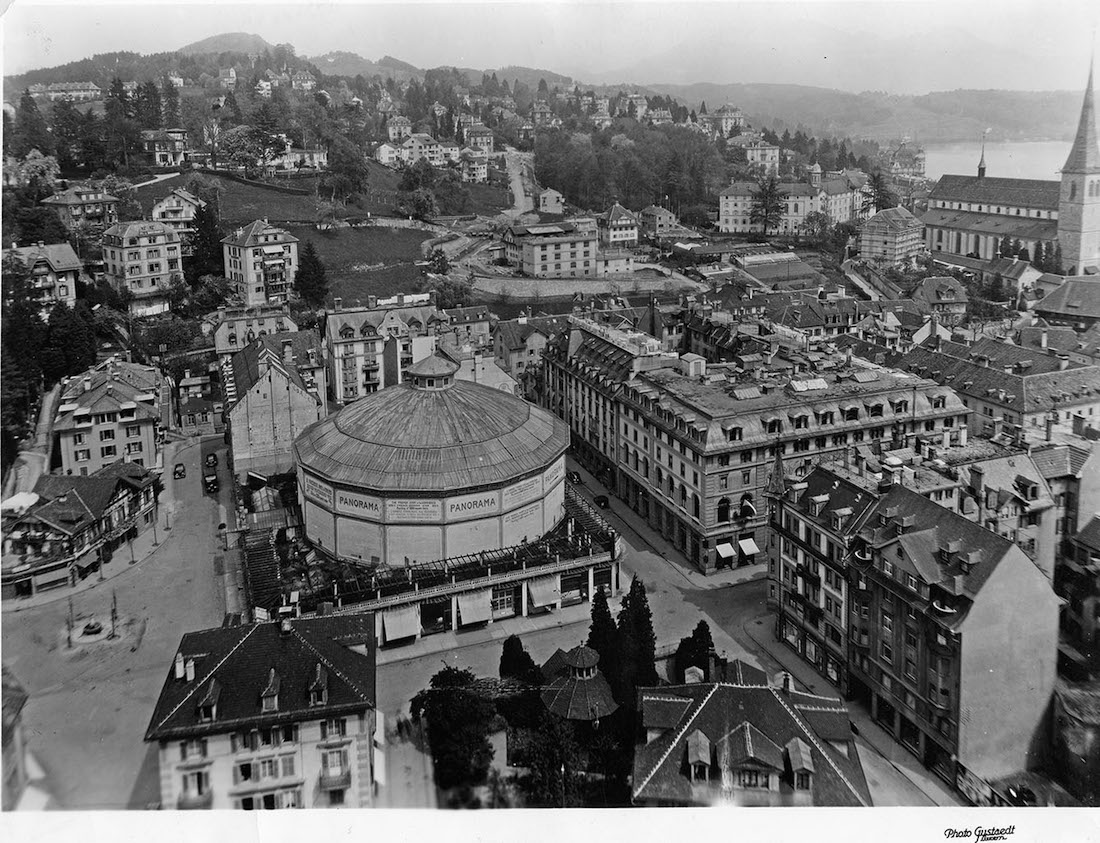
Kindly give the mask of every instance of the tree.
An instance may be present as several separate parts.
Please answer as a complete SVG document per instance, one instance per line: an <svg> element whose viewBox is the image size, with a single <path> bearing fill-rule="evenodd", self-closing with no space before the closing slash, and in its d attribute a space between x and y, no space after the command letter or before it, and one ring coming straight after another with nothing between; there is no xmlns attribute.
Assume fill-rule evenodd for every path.
<svg viewBox="0 0 1100 843"><path fill-rule="evenodd" d="M117 215L120 220L138 220L144 217L143 209L137 199L136 189L131 181L112 174L105 177L99 184L103 191L117 198Z"/></svg>
<svg viewBox="0 0 1100 843"><path fill-rule="evenodd" d="M447 274L450 270L450 265L445 251L439 247L433 249L429 256L426 271L435 274Z"/></svg>
<svg viewBox="0 0 1100 843"><path fill-rule="evenodd" d="M431 678L428 688L417 693L412 699L410 709L413 717L427 722L428 737L434 763L436 785L445 789L461 786L476 786L485 782L494 751L487 738L495 707L473 688L476 677L472 672L447 666Z"/></svg>
<svg viewBox="0 0 1100 843"><path fill-rule="evenodd" d="M184 266L185 277L190 286L194 287L202 276L210 274L221 275L224 270L223 248L221 243L222 233L218 218L217 208L212 201L206 200L206 204L197 209L194 219L194 232L191 243L192 254L185 259Z"/></svg>
<svg viewBox="0 0 1100 843"><path fill-rule="evenodd" d="M401 205L402 210L413 217L423 220L429 220L438 215L438 208L433 192L426 188L420 188L404 195Z"/></svg>
<svg viewBox="0 0 1100 843"><path fill-rule="evenodd" d="M323 304L328 293L328 283L325 266L317 254L312 241L308 239L300 254L299 265L294 280L294 287L299 297L309 304L318 307Z"/></svg>
<svg viewBox="0 0 1100 843"><path fill-rule="evenodd" d="M161 94L153 80L148 80L137 88L134 99L134 116L139 126L144 129L155 129L161 127L163 123L162 103Z"/></svg>
<svg viewBox="0 0 1100 843"><path fill-rule="evenodd" d="M246 176L251 177L258 175L274 155L275 149L271 136L256 128L249 126L238 126L222 133L220 140L220 147L226 158L235 165L244 169Z"/></svg>
<svg viewBox="0 0 1100 843"><path fill-rule="evenodd" d="M28 89L23 92L16 110L10 152L18 158L24 158L31 150L36 149L44 155L51 155L54 150L54 142L45 119L40 112Z"/></svg>
<svg viewBox="0 0 1100 843"><path fill-rule="evenodd" d="M112 81L105 98L104 106L105 112L104 122L106 141L106 156L108 161L128 167L130 152L138 148L140 134L133 109L133 105L121 79L116 76Z"/></svg>
<svg viewBox="0 0 1100 843"><path fill-rule="evenodd" d="M60 174L60 170L57 159L52 156L44 155L36 148L30 151L17 166L14 176L18 184L22 189L24 198L32 202L36 203L53 194L53 186Z"/></svg>
<svg viewBox="0 0 1100 843"><path fill-rule="evenodd" d="M71 309L63 302L57 302L50 312L46 334L40 352L42 373L46 384L52 384L64 377L76 374L95 364L97 345L93 318L85 303L79 302L76 309Z"/></svg>
<svg viewBox="0 0 1100 843"><path fill-rule="evenodd" d="M832 227L832 222L827 213L817 211L813 211L805 215L803 226L803 230L807 237L819 244L827 238Z"/></svg>
<svg viewBox="0 0 1100 843"><path fill-rule="evenodd" d="M420 291L435 291L435 305L442 309L448 309L465 306L469 303L473 288L473 274L464 277L456 273L429 276L423 284L418 285Z"/></svg>
<svg viewBox="0 0 1100 843"><path fill-rule="evenodd" d="M674 667L677 681L684 682L686 669L693 666L703 669L705 681L716 681L709 674L709 653L715 649L709 626L705 620L700 620L690 636L682 638L675 654Z"/></svg>
<svg viewBox="0 0 1100 843"><path fill-rule="evenodd" d="M1044 272L1055 272L1055 258L1054 245L1052 241L1046 241L1043 248L1041 265L1038 267Z"/></svg>
<svg viewBox="0 0 1100 843"><path fill-rule="evenodd" d="M0 381L0 416L3 420L5 443L10 446L25 433L24 427L28 423L33 403L41 392L41 346L46 330L39 313L39 304L32 290L29 270L21 260L10 254L2 259L2 295L4 303L0 336L3 352L3 372Z"/></svg>
<svg viewBox="0 0 1100 843"><path fill-rule="evenodd" d="M329 169L322 178L319 190L329 192L333 202L339 201L346 204L349 199L356 198L367 189L369 172L361 150L349 140L342 136L337 136L329 151Z"/></svg>
<svg viewBox="0 0 1100 843"><path fill-rule="evenodd" d="M525 649L519 637L513 634L504 640L499 667L499 674L502 679L516 679L522 682L534 684L541 684L541 674L536 664L530 655Z"/></svg>
<svg viewBox="0 0 1100 843"><path fill-rule="evenodd" d="M536 728L520 730L516 737L515 753L517 761L530 771L520 782L527 805L542 807L578 806L580 802L577 773L580 767L580 754L572 724L544 710Z"/></svg>
<svg viewBox="0 0 1100 843"><path fill-rule="evenodd" d="M618 629L622 651L622 668L619 680L619 694L616 698L620 705L632 710L635 705L635 692L637 688L655 685L658 679L655 664L655 649L656 643L651 614L644 584L636 575L632 580L628 593L624 599L618 620Z"/></svg>
<svg viewBox="0 0 1100 843"><path fill-rule="evenodd" d="M896 195L891 191L885 174L880 171L876 171L870 174L867 184L870 194L871 201L876 212L896 207L898 203Z"/></svg>
<svg viewBox="0 0 1100 843"><path fill-rule="evenodd" d="M778 228L784 213L788 194L780 189L777 177L773 176L765 176L760 178L753 193L750 220L752 224L760 224L766 236L771 229Z"/></svg>
<svg viewBox="0 0 1100 843"><path fill-rule="evenodd" d="M702 101L699 113L700 116L707 115L707 107L705 101Z"/></svg>
<svg viewBox="0 0 1100 843"><path fill-rule="evenodd" d="M162 80L160 97L162 106L163 124L169 128L178 126L181 122L179 91L166 75Z"/></svg>
<svg viewBox="0 0 1100 843"><path fill-rule="evenodd" d="M222 131L220 122L214 118L210 118L203 123L202 128L203 141L210 151L211 168L217 170L218 153L221 141Z"/></svg>
<svg viewBox="0 0 1100 843"><path fill-rule="evenodd" d="M1009 252L1006 253L1006 257L1020 257L1022 250L1022 246L1021 242L1018 238L1014 238L1011 243Z"/></svg>
<svg viewBox="0 0 1100 843"><path fill-rule="evenodd" d="M1063 261L1063 254L1061 245L1059 241L1055 241L1055 247L1051 267L1049 271L1055 274L1061 275L1065 275L1065 269Z"/></svg>
<svg viewBox="0 0 1100 843"><path fill-rule="evenodd" d="M1011 237L1006 233L1000 240L998 251L1001 257L1009 257L1012 253L1012 242Z"/></svg>
<svg viewBox="0 0 1100 843"><path fill-rule="evenodd" d="M56 145L56 155L60 170L70 171L82 163L81 134L82 116L67 96L54 104L51 119L53 134Z"/></svg>
<svg viewBox="0 0 1100 843"><path fill-rule="evenodd" d="M591 610L591 621L586 645L596 651L600 658L599 667L613 688L616 686L621 666L621 658L620 637L609 607L606 590L598 587L592 597Z"/></svg>

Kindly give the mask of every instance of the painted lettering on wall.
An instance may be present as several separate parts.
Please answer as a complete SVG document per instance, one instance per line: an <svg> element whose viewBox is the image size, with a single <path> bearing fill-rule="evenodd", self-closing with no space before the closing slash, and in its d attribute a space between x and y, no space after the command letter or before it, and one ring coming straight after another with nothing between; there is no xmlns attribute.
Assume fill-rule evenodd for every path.
<svg viewBox="0 0 1100 843"><path fill-rule="evenodd" d="M499 495L496 491L462 496L448 499L446 512L448 521L469 519L497 513L499 509Z"/></svg>
<svg viewBox="0 0 1100 843"><path fill-rule="evenodd" d="M386 501L386 515L387 521L441 521L441 501L433 499L397 499Z"/></svg>
<svg viewBox="0 0 1100 843"><path fill-rule="evenodd" d="M381 499L341 490L337 490L336 495L336 510L342 513L359 515L381 520L382 516L382 503Z"/></svg>
<svg viewBox="0 0 1100 843"><path fill-rule="evenodd" d="M305 474L304 491L306 496L326 506L331 510L333 507L333 491L331 487L317 480L310 475Z"/></svg>

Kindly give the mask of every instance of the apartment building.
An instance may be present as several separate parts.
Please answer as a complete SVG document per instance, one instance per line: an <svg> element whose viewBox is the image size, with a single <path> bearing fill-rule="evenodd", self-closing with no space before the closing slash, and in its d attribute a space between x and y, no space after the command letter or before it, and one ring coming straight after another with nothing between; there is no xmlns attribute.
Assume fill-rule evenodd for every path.
<svg viewBox="0 0 1100 843"><path fill-rule="evenodd" d="M659 341L644 335L609 328L573 317L571 330L557 337L543 352L548 407L571 425L574 454L601 476L619 497L675 545L702 572L759 562L766 521L761 501L776 455L782 457L787 471L801 477L817 462L859 444L883 448L946 448L965 442L966 409L950 389L902 373L845 366L794 373L793 363L774 371L759 367L746 370L734 364L708 365L700 355L661 352Z"/></svg>
<svg viewBox="0 0 1100 843"><path fill-rule="evenodd" d="M74 186L41 200L41 204L56 209L64 225L68 228L84 223L100 226L109 226L117 221L117 207L118 199L99 188L83 186Z"/></svg>
<svg viewBox="0 0 1100 843"><path fill-rule="evenodd" d="M509 226L502 235L505 257L511 264L519 266L524 273L532 277L595 277L598 240L595 230L588 230L569 222L527 226Z"/></svg>
<svg viewBox="0 0 1100 843"><path fill-rule="evenodd" d="M638 221L636 216L617 202L606 212L596 216L600 243L611 248L626 248L638 246Z"/></svg>
<svg viewBox="0 0 1100 843"><path fill-rule="evenodd" d="M178 167L187 160L187 130L180 128L170 128L168 129L147 129L141 131L141 142L146 155L153 165L159 167Z"/></svg>
<svg viewBox="0 0 1100 843"><path fill-rule="evenodd" d="M905 208L897 207L880 211L866 221L863 226L860 237L860 256L862 260L879 262L893 266L911 264L914 258L926 251L923 236L923 224Z"/></svg>
<svg viewBox="0 0 1100 843"><path fill-rule="evenodd" d="M136 316L147 316L167 312L170 308L169 294L172 286L183 281L181 236L169 224L153 221L138 221L125 223L117 223L106 230L102 238L102 249L106 278L117 291L130 293L132 297L129 305L130 313Z"/></svg>
<svg viewBox="0 0 1100 843"><path fill-rule="evenodd" d="M822 180L820 172L811 175L811 182L779 182L779 189L785 196L782 215L778 227L769 233L799 233L804 229L806 216L810 213L824 213L834 222L855 221L864 218L870 209L865 207L864 182L855 171ZM752 221L752 209L758 186L756 182L734 182L719 193L719 229L723 232L746 233L763 233L763 224Z"/></svg>
<svg viewBox="0 0 1100 843"><path fill-rule="evenodd" d="M387 123L387 129L388 137L391 142L400 141L409 137L412 133L412 123L408 118L399 115L389 119Z"/></svg>
<svg viewBox="0 0 1100 843"><path fill-rule="evenodd" d="M466 145L476 149L482 150L486 155L492 155L494 152L494 136L492 130L482 125L475 125L466 129L464 133L464 141Z"/></svg>
<svg viewBox="0 0 1100 843"><path fill-rule="evenodd" d="M298 264L298 239L284 230L270 224L265 219L257 220L222 240L226 278L234 285L236 293L242 304L248 307L288 302L292 294L293 283Z"/></svg>
<svg viewBox="0 0 1100 843"><path fill-rule="evenodd" d="M40 314L45 320L56 303L62 303L71 308L75 306L77 283L83 270L83 264L68 243L48 244L41 241L33 245L20 247L15 244L4 252L4 260L15 259L25 267L30 283L30 295L38 301Z"/></svg>
<svg viewBox="0 0 1100 843"><path fill-rule="evenodd" d="M459 159L459 167L462 181L466 183L486 183L488 179L488 166L487 161L483 154L474 154L468 151L462 153Z"/></svg>
<svg viewBox="0 0 1100 843"><path fill-rule="evenodd" d="M780 159L780 147L761 141L746 144L744 150L748 164L767 176L773 176L778 175Z"/></svg>
<svg viewBox="0 0 1100 843"><path fill-rule="evenodd" d="M183 188L176 188L153 205L150 217L155 221L160 222L173 229L179 236L184 256L192 254L191 241L195 232L194 223L196 214L200 208L206 207L206 203Z"/></svg>
<svg viewBox="0 0 1100 843"><path fill-rule="evenodd" d="M371 612L229 626L184 634L153 712L144 739L158 748L162 809L215 809L262 810L286 808L371 808L384 767L380 719L375 708L375 620Z"/></svg>
<svg viewBox="0 0 1100 843"><path fill-rule="evenodd" d="M442 148L439 142L426 133L413 133L404 140L401 145L401 157L405 164L411 166L423 159L434 167L442 166L444 162Z"/></svg>
<svg viewBox="0 0 1100 843"><path fill-rule="evenodd" d="M283 305L265 305L252 308L224 308L205 317L214 323L213 332L215 350L220 362L224 361L257 339L269 334L294 332L298 330L297 322L290 316L287 306Z"/></svg>
<svg viewBox="0 0 1100 843"><path fill-rule="evenodd" d="M325 353L328 369L328 382L332 398L343 405L392 384L401 382L401 374L411 365L434 350L438 334L446 329L449 318L435 307L430 294L415 294L379 300L369 296L367 307L344 308L339 298L335 300L333 311L326 313L324 331ZM395 344L397 353L393 356L397 367L384 365L384 352L388 342Z"/></svg>
<svg viewBox="0 0 1100 843"><path fill-rule="evenodd" d="M832 466L820 467L773 499L768 543L770 600L776 615L776 634L847 696L869 708L874 719L923 764L966 794L979 795L993 780L1038 766L1054 688L1058 641L1058 600L1044 574L1013 542L897 483L879 484Z"/></svg>
<svg viewBox="0 0 1100 843"><path fill-rule="evenodd" d="M162 432L170 423L171 386L157 369L111 358L81 374L70 378L64 383L53 427L62 473L81 475L91 474L121 458L149 468L159 467Z"/></svg>
<svg viewBox="0 0 1100 843"><path fill-rule="evenodd" d="M235 474L243 484L250 473L264 477L294 470L293 442L304 429L326 415L326 373L320 336L312 330L292 333L276 333L259 337L233 356L223 367L226 418Z"/></svg>
<svg viewBox="0 0 1100 843"><path fill-rule="evenodd" d="M564 213L564 197L560 192L551 188L547 188L540 193L538 199L538 209L540 213L553 214L560 215Z"/></svg>
<svg viewBox="0 0 1100 843"><path fill-rule="evenodd" d="M650 205L642 209L639 215L642 229L649 235L658 237L672 232L678 225L677 216L668 209L655 205Z"/></svg>
<svg viewBox="0 0 1100 843"><path fill-rule="evenodd" d="M569 326L568 316L534 317L522 316L515 319L498 321L493 329L494 358L499 368L517 378L529 371L542 371L542 354L550 337Z"/></svg>

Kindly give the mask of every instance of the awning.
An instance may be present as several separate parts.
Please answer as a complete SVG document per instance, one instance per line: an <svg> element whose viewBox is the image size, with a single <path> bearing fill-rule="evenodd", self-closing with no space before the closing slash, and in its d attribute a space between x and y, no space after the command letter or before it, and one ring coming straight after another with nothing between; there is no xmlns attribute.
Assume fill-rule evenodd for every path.
<svg viewBox="0 0 1100 843"><path fill-rule="evenodd" d="M484 590L457 595L457 601L462 625L488 621L491 616L491 589Z"/></svg>
<svg viewBox="0 0 1100 843"><path fill-rule="evenodd" d="M413 605L384 610L383 615L383 624L386 642L417 635L420 631L421 626L420 619L420 610L418 605Z"/></svg>
<svg viewBox="0 0 1100 843"><path fill-rule="evenodd" d="M735 552L732 544L727 542L716 545L716 551L721 558L731 558L734 556Z"/></svg>
<svg viewBox="0 0 1100 843"><path fill-rule="evenodd" d="M738 541L738 546L742 554L747 556L759 553L760 551L754 539L749 538L747 539L742 539Z"/></svg>
<svg viewBox="0 0 1100 843"><path fill-rule="evenodd" d="M560 587L558 574L552 576L533 579L527 582L528 591L531 602L536 606L548 606L555 605L560 600Z"/></svg>

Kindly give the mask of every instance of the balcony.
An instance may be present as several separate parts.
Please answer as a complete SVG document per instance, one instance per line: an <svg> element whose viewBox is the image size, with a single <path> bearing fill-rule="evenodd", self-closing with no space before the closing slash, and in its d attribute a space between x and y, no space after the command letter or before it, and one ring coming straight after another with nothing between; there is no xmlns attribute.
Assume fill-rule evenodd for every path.
<svg viewBox="0 0 1100 843"><path fill-rule="evenodd" d="M211 808L213 792L209 789L201 794L197 794L186 792L180 794L177 804L178 810L202 810Z"/></svg>
<svg viewBox="0 0 1100 843"><path fill-rule="evenodd" d="M821 579L820 575L815 573L805 564L799 564L796 569L798 576L802 577L804 581L819 588L821 584Z"/></svg>
<svg viewBox="0 0 1100 843"><path fill-rule="evenodd" d="M322 773L319 778L319 786L323 791L346 789L350 786L350 769L346 769L342 771Z"/></svg>

